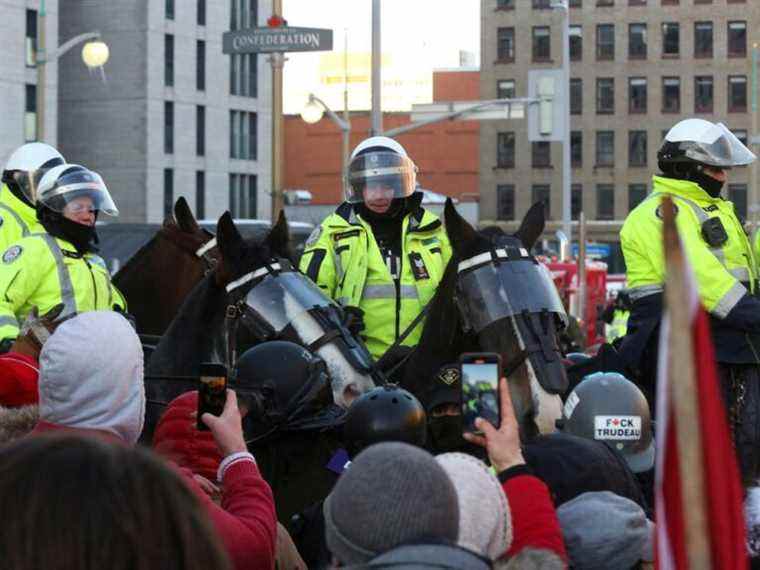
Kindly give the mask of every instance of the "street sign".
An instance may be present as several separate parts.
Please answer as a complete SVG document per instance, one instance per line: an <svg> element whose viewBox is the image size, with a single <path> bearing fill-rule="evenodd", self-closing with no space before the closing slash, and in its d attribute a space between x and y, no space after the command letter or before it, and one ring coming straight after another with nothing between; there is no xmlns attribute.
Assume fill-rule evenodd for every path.
<svg viewBox="0 0 760 570"><path fill-rule="evenodd" d="M563 98L562 79L562 70L546 69L548 70L529 70L528 97L540 99L539 105L532 105L528 111L528 138L530 142L541 141L561 141L563 137L563 127L565 118L566 108Z"/></svg>
<svg viewBox="0 0 760 570"><path fill-rule="evenodd" d="M525 102L516 102L508 105L504 103L499 103L465 112L456 120L490 120L523 119L525 115ZM465 111L469 108L480 105L484 101L458 101L454 102L443 102L427 104L413 104L410 116L412 122L427 120L453 113Z"/></svg>
<svg viewBox="0 0 760 570"><path fill-rule="evenodd" d="M586 246L586 257L590 259L602 259L610 257L611 253L611 247L609 244L599 243L588 243ZM572 255L576 257L578 256L579 248L577 243L572 244Z"/></svg>
<svg viewBox="0 0 760 570"><path fill-rule="evenodd" d="M294 27L258 27L224 33L222 38L223 42L223 53L228 54L290 52L329 51L333 49L333 31L329 29Z"/></svg>

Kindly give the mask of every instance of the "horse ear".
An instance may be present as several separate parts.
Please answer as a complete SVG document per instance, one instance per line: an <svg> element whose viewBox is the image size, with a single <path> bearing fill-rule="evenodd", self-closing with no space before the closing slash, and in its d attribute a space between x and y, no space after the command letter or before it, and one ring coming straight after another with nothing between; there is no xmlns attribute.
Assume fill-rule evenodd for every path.
<svg viewBox="0 0 760 570"><path fill-rule="evenodd" d="M219 219L217 225L217 242L224 259L234 259L239 251L243 243L243 239L236 227L229 211L226 211Z"/></svg>
<svg viewBox="0 0 760 570"><path fill-rule="evenodd" d="M179 227L183 232L190 233L195 233L200 229L192 212L185 198L183 197L179 197L174 206L174 216Z"/></svg>
<svg viewBox="0 0 760 570"><path fill-rule="evenodd" d="M277 252L283 254L287 251L290 242L289 229L284 210L281 210L276 223L269 233L266 239L266 242L272 252Z"/></svg>
<svg viewBox="0 0 760 570"><path fill-rule="evenodd" d="M545 225L544 202L537 202L531 206L523 219L520 227L515 234L520 240L526 249L531 250L534 245L544 230Z"/></svg>
<svg viewBox="0 0 760 570"><path fill-rule="evenodd" d="M450 241L455 251L459 252L468 244L477 238L477 233L473 227L459 214L453 204L451 198L447 198L444 210L444 219L447 233Z"/></svg>

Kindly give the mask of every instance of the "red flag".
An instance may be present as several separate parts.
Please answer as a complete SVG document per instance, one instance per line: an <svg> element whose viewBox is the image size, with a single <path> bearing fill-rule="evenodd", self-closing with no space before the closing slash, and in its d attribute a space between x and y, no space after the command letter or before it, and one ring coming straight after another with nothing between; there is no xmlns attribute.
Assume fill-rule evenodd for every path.
<svg viewBox="0 0 760 570"><path fill-rule="evenodd" d="M661 334L657 389L658 400L657 419L658 442L655 493L657 533L656 564L661 570L707 568L730 570L748 569L742 489L738 465L728 426L725 407L719 389L719 381L707 314L699 304L694 279L684 258L684 265L681 269L685 286L679 300L688 307L688 329L671 330L670 311L666 312ZM696 397L696 433L687 439L680 439L677 428L680 418L676 416L672 382L686 382L693 381L693 393ZM701 502L684 504L684 488L700 480L682 469L685 447L694 445L701 464ZM694 379L684 378L678 363L684 361L671 358L675 335L690 334L690 355L679 354L679 358L690 358L693 363ZM689 541L687 525L701 517L704 524L696 539L701 545ZM677 294L665 299L678 299ZM704 564L699 564L700 559L706 559ZM701 546L704 550L695 556ZM679 367L669 371L669 366ZM672 269L669 259L668 272Z"/></svg>

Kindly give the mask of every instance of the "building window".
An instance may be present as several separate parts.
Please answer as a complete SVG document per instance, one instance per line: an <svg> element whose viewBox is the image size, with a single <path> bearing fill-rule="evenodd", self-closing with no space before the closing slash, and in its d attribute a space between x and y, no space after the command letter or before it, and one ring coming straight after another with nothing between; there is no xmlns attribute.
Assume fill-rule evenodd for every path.
<svg viewBox="0 0 760 570"><path fill-rule="evenodd" d="M497 200L497 220L514 220L515 216L515 192L514 185L510 184L499 184L497 188L496 196Z"/></svg>
<svg viewBox="0 0 760 570"><path fill-rule="evenodd" d="M570 93L570 113L573 115L578 115L582 114L583 102L583 82L581 78L571 78L569 87Z"/></svg>
<svg viewBox="0 0 760 570"><path fill-rule="evenodd" d="M600 7L605 7L614 6L614 0L597 0L596 6Z"/></svg>
<svg viewBox="0 0 760 570"><path fill-rule="evenodd" d="M729 201L733 202L737 216L743 221L747 219L748 205L747 184L728 184L728 197Z"/></svg>
<svg viewBox="0 0 760 570"><path fill-rule="evenodd" d="M550 185L546 184L533 184L531 191L532 204L540 202L544 204L544 212L546 219L551 219L551 208L550 189Z"/></svg>
<svg viewBox="0 0 760 570"><path fill-rule="evenodd" d="M37 46L38 32L37 33L38 16L37 11L26 9L26 26L25 49L25 61L27 67L36 67Z"/></svg>
<svg viewBox="0 0 760 570"><path fill-rule="evenodd" d="M662 24L662 35L663 57L678 57L680 54L680 27L678 23L670 22Z"/></svg>
<svg viewBox="0 0 760 570"><path fill-rule="evenodd" d="M583 157L583 135L582 131L571 131L570 136L570 147L571 167L582 167Z"/></svg>
<svg viewBox="0 0 760 570"><path fill-rule="evenodd" d="M175 16L175 9L174 0L165 0L165 15L166 19L170 20L174 20Z"/></svg>
<svg viewBox="0 0 760 570"><path fill-rule="evenodd" d="M713 113L713 76L697 76L695 79L695 113Z"/></svg>
<svg viewBox="0 0 760 570"><path fill-rule="evenodd" d="M596 56L597 60L610 60L614 59L615 43L614 28L614 24L597 24L596 47Z"/></svg>
<svg viewBox="0 0 760 570"><path fill-rule="evenodd" d="M195 214L197 219L205 219L205 171L196 171L195 181L196 179L195 198Z"/></svg>
<svg viewBox="0 0 760 570"><path fill-rule="evenodd" d="M515 132L499 132L497 135L497 168L514 168L515 164Z"/></svg>
<svg viewBox="0 0 760 570"><path fill-rule="evenodd" d="M206 70L205 55L206 51L205 46L205 41L201 40L196 40L196 61L197 65L196 72L196 90L203 91L205 90L206 76Z"/></svg>
<svg viewBox="0 0 760 570"><path fill-rule="evenodd" d="M174 36L166 33L164 45L165 49L164 53L165 67L165 86L170 87L174 86Z"/></svg>
<svg viewBox="0 0 760 570"><path fill-rule="evenodd" d="M615 151L614 146L614 131L596 131L596 167L606 167L614 165L614 157Z"/></svg>
<svg viewBox="0 0 760 570"><path fill-rule="evenodd" d="M647 24L643 23L634 23L629 25L629 59L646 59L647 55Z"/></svg>
<svg viewBox="0 0 760 570"><path fill-rule="evenodd" d="M196 156L205 156L205 106L196 106Z"/></svg>
<svg viewBox="0 0 760 570"><path fill-rule="evenodd" d="M663 77L663 88L662 111L664 113L680 113L680 105L681 101L680 96L680 78L676 77Z"/></svg>
<svg viewBox="0 0 760 570"><path fill-rule="evenodd" d="M582 26L579 25L569 26L569 35L570 61L582 61Z"/></svg>
<svg viewBox="0 0 760 570"><path fill-rule="evenodd" d="M37 90L36 85L30 84L25 84L25 104L24 127L24 134L25 142L37 141Z"/></svg>
<svg viewBox="0 0 760 570"><path fill-rule="evenodd" d="M231 124L230 133L230 157L235 159L250 160L256 160L257 156L256 138L257 128L257 114L241 111L230 111L230 120Z"/></svg>
<svg viewBox="0 0 760 570"><path fill-rule="evenodd" d="M551 167L551 149L550 142L546 141L531 142L532 168L547 168Z"/></svg>
<svg viewBox="0 0 760 570"><path fill-rule="evenodd" d="M514 4L514 0L497 0L497 4L496 5L497 9L514 9L515 5Z"/></svg>
<svg viewBox="0 0 760 570"><path fill-rule="evenodd" d="M551 0L532 0L532 5L533 9L547 9L551 8L550 1Z"/></svg>
<svg viewBox="0 0 760 570"><path fill-rule="evenodd" d="M647 190L647 186L644 184L630 184L628 188L628 211L631 211L646 198Z"/></svg>
<svg viewBox="0 0 760 570"><path fill-rule="evenodd" d="M569 0L569 7L572 8L581 8L582 6L582 0Z"/></svg>
<svg viewBox="0 0 760 570"><path fill-rule="evenodd" d="M597 78L596 89L596 110L597 114L614 114L614 78Z"/></svg>
<svg viewBox="0 0 760 570"><path fill-rule="evenodd" d="M580 218L580 214L583 210L582 189L583 188L581 184L571 184L571 220L577 220Z"/></svg>
<svg viewBox="0 0 760 570"><path fill-rule="evenodd" d="M253 98L257 97L257 59L256 54L236 54L231 56L230 61L230 83L232 95L244 96Z"/></svg>
<svg viewBox="0 0 760 570"><path fill-rule="evenodd" d="M647 166L647 132L642 130L636 130L632 131L629 131L629 166L634 167L643 167Z"/></svg>
<svg viewBox="0 0 760 570"><path fill-rule="evenodd" d="M739 112L743 113L747 112L747 80L746 76L728 76L728 112Z"/></svg>
<svg viewBox="0 0 760 570"><path fill-rule="evenodd" d="M515 98L515 81L511 79L505 80L497 80L497 98L501 99L508 98L508 99Z"/></svg>
<svg viewBox="0 0 760 570"><path fill-rule="evenodd" d="M173 154L174 150L174 104L170 101L164 101L164 154Z"/></svg>
<svg viewBox="0 0 760 570"><path fill-rule="evenodd" d="M729 57L746 57L747 51L747 46L746 21L733 21L728 23L728 53Z"/></svg>
<svg viewBox="0 0 760 570"><path fill-rule="evenodd" d="M629 113L633 114L642 113L647 113L647 78L629 78Z"/></svg>
<svg viewBox="0 0 760 570"><path fill-rule="evenodd" d="M254 175L242 174L229 174L229 208L233 218L256 218L257 204L257 177Z"/></svg>
<svg viewBox="0 0 760 570"><path fill-rule="evenodd" d="M174 181L173 170L169 168L165 168L163 172L164 177L163 186L164 184L163 193L163 211L164 217L168 217L172 215L174 200Z"/></svg>
<svg viewBox="0 0 760 570"><path fill-rule="evenodd" d="M232 0L230 30L234 31L237 30L255 27L257 22L257 0Z"/></svg>
<svg viewBox="0 0 760 570"><path fill-rule="evenodd" d="M705 22L695 22L694 27L694 58L713 58L713 26L712 22L707 21Z"/></svg>
<svg viewBox="0 0 760 570"><path fill-rule="evenodd" d="M514 27L500 27L497 31L497 61L514 61L515 57Z"/></svg>
<svg viewBox="0 0 760 570"><path fill-rule="evenodd" d="M597 184L597 220L614 220L614 186L611 184Z"/></svg>
<svg viewBox="0 0 760 570"><path fill-rule="evenodd" d="M206 26L206 0L197 0L197 26Z"/></svg>
<svg viewBox="0 0 760 570"><path fill-rule="evenodd" d="M551 57L550 30L549 26L534 26L532 30L532 57L533 61L549 61Z"/></svg>

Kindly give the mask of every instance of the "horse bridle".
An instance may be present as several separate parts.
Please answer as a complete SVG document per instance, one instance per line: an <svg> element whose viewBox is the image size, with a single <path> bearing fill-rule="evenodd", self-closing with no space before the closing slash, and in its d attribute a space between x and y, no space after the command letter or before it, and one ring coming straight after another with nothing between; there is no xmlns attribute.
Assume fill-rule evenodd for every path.
<svg viewBox="0 0 760 570"><path fill-rule="evenodd" d="M187 254L199 259L203 262L205 267L204 272L204 277L216 269L218 260L210 252L218 245L216 237L203 231L209 235L208 241L204 242L199 248L194 251L188 249L181 241L177 239L168 231L163 231L162 235L178 247L182 251Z"/></svg>

